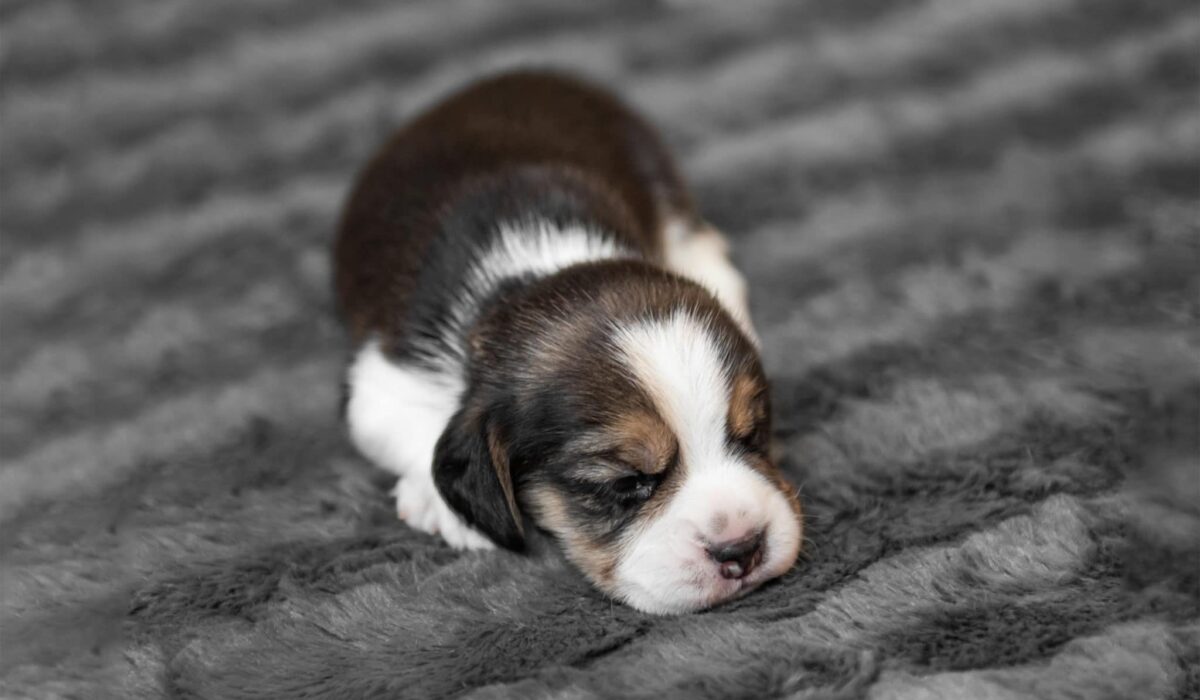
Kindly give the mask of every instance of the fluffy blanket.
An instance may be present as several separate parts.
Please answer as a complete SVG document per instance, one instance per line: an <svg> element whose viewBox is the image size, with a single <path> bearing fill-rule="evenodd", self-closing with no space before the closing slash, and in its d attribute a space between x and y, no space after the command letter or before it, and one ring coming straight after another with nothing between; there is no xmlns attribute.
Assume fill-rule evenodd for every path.
<svg viewBox="0 0 1200 700"><path fill-rule="evenodd" d="M3 0L2 29L0 321L2 636L0 693L7 697L374 698L1183 698L1200 694L1199 364L1200 16L1187 0L781 0L644 2L297 0L175 2ZM728 232L749 279L773 385L786 470L803 491L809 543L796 570L750 597L700 615L646 616L599 596L548 547L531 555L457 552L395 520L387 477L353 453L336 418L344 340L331 308L327 253L340 203L363 158L404 118L472 77L517 64L576 70L616 89L666 131L709 219Z"/></svg>

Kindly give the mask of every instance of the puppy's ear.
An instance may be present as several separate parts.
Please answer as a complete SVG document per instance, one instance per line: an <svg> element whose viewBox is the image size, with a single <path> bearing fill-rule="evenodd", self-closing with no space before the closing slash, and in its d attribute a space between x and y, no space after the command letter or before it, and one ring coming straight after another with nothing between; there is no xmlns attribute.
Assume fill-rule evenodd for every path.
<svg viewBox="0 0 1200 700"><path fill-rule="evenodd" d="M522 521L516 502L507 449L494 426L467 405L452 417L436 445L433 462L434 481L443 498L469 524L503 547L513 550L522 550L525 544Z"/></svg>

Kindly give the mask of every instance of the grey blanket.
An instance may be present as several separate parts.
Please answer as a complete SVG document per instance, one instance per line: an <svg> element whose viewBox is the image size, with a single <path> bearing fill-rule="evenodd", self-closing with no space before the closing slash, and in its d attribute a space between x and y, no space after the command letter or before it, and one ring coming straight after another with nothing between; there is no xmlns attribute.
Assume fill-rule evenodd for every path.
<svg viewBox="0 0 1200 700"><path fill-rule="evenodd" d="M1200 695L1200 332L1200 112L1200 15L1188 0L779 0L646 2L206 0L5 0L1 3L0 398L1 695L5 697L370 698L1180 698ZM577 71L616 89L663 129L709 218L728 233L749 280L773 385L784 464L806 504L808 545L796 570L751 596L702 615L650 617L603 599L547 547L530 555L457 552L395 520L387 479L351 450L338 421L339 374L347 348L331 308L327 252L341 201L357 168L391 128L439 96L479 74L531 63Z"/></svg>

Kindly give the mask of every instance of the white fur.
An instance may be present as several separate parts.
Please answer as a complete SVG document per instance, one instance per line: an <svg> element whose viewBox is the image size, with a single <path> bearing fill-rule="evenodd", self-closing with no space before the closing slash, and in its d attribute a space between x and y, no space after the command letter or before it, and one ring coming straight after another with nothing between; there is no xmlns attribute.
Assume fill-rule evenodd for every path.
<svg viewBox="0 0 1200 700"><path fill-rule="evenodd" d="M349 370L351 392L347 410L347 418L353 440L363 454L382 467L400 476L407 476L416 471L414 466L431 463L435 445L449 419L457 409L464 388L462 378L458 375L394 363L384 355L378 341L370 340L361 348Z"/></svg>
<svg viewBox="0 0 1200 700"><path fill-rule="evenodd" d="M617 594L637 609L658 613L684 612L706 607L746 591L792 567L801 541L800 526L784 495L726 444L726 419L730 397L730 380L724 369L719 346L702 318L681 310L666 319L618 329L613 336L617 349L636 380L645 388L679 440L685 480L664 513L648 525L627 535L616 570ZM725 580L705 550L709 544L735 540L765 527L766 559L743 580ZM719 519L725 523L719 531L713 529Z"/></svg>
<svg viewBox="0 0 1200 700"><path fill-rule="evenodd" d="M451 339L460 337L472 321L479 307L505 280L530 276L541 277L548 276L577 264L602 260L632 257L632 253L619 246L611 237L577 226L561 228L545 221L518 225L509 223L501 227L498 238L491 248L472 267L465 281L462 294L451 311L447 332Z"/></svg>
<svg viewBox="0 0 1200 700"><path fill-rule="evenodd" d="M394 490L399 517L416 529L439 534L455 548L492 548L491 541L464 523L441 498L432 479L433 451L450 418L458 409L465 386L462 348L456 348L463 331L470 325L481 301L507 279L532 275L546 276L577 263L630 255L608 238L581 228L559 229L544 222L529 226L506 226L493 247L474 265L464 281L463 295L455 304L443 332L446 345L459 351L448 357L442 348L430 348L436 369L396 363L386 357L376 340L365 342L349 369L349 396L347 420L352 440L364 455L383 468L401 477Z"/></svg>
<svg viewBox="0 0 1200 700"><path fill-rule="evenodd" d="M665 252L665 261L667 268L698 283L710 291L726 309L756 346L760 343L751 321L747 285L744 278L730 260L728 243L719 231L709 226L695 227L678 218L672 218L665 226L662 233Z"/></svg>
<svg viewBox="0 0 1200 700"><path fill-rule="evenodd" d="M464 383L459 375L394 363L384 355L377 341L371 340L361 348L349 370L350 396L347 408L347 420L352 440L362 453L378 465L400 477L393 492L399 517L419 530L439 534L455 548L489 548L493 546L487 538L467 526L442 500L432 480L432 462L435 446L450 418L457 409Z"/></svg>

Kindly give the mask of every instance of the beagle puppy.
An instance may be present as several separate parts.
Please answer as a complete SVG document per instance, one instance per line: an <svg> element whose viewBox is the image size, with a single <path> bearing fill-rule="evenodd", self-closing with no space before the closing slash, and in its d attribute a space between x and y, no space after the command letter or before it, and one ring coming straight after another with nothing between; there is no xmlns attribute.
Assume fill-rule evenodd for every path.
<svg viewBox="0 0 1200 700"><path fill-rule="evenodd" d="M642 611L665 614L699 610L744 594L793 567L803 537L799 502L770 455L771 405L742 277L729 261L723 236L698 218L686 187L656 133L611 94L574 78L539 72L518 72L483 80L440 102L399 131L366 166L345 208L334 250L336 295L355 348L348 372L345 416L352 441L367 458L400 477L394 491L399 518L460 548L523 548L530 526L548 532L583 574L605 593Z"/></svg>

